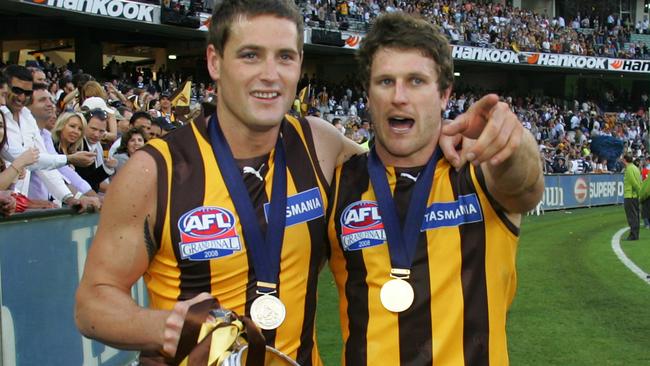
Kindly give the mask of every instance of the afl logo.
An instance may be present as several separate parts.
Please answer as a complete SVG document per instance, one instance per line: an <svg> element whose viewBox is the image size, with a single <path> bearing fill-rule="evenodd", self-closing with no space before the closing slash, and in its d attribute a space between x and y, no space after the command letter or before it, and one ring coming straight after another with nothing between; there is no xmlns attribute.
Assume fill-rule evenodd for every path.
<svg viewBox="0 0 650 366"><path fill-rule="evenodd" d="M377 225L381 225L381 215L380 217L377 203L373 201L358 201L345 208L341 216L341 224L343 226L356 231L372 228Z"/></svg>
<svg viewBox="0 0 650 366"><path fill-rule="evenodd" d="M182 215L178 221L178 225L180 232L179 252L181 259L196 261L204 261L231 255L237 252L241 252L242 246L236 231L236 225L235 218L231 212L225 209L218 207L203 206L194 209Z"/></svg>
<svg viewBox="0 0 650 366"><path fill-rule="evenodd" d="M586 182L583 178L578 178L574 186L574 194L575 198L578 203L583 203L586 199L588 196L588 186Z"/></svg>
<svg viewBox="0 0 650 366"><path fill-rule="evenodd" d="M229 231L234 229L234 217L232 213L220 207L200 207L186 213L179 219L178 224L179 230L188 237L200 239L207 239L224 236Z"/></svg>
<svg viewBox="0 0 650 366"><path fill-rule="evenodd" d="M383 222L382 222L377 203L374 201L358 201L349 205L344 209L340 219L341 223L341 244L344 251L354 251L376 246L385 243L386 239Z"/></svg>

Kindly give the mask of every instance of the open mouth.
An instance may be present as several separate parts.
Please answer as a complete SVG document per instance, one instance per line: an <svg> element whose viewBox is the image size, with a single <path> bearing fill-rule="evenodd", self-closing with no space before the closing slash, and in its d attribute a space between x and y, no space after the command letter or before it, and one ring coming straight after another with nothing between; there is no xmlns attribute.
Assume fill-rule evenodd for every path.
<svg viewBox="0 0 650 366"><path fill-rule="evenodd" d="M390 117L388 120L390 128L395 132L400 133L404 133L409 131L413 126L415 122L414 119L409 118L397 117Z"/></svg>

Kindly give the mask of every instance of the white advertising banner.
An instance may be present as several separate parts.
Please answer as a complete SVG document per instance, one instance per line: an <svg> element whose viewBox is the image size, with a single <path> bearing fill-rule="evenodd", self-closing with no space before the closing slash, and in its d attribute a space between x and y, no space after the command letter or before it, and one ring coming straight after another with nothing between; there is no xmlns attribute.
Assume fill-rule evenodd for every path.
<svg viewBox="0 0 650 366"><path fill-rule="evenodd" d="M452 58L459 60L508 64L517 64L547 67L602 71L650 73L650 60L642 60L596 57L564 54L558 54L534 52L517 52L510 50L505 50L486 48L452 45Z"/></svg>
<svg viewBox="0 0 650 366"><path fill-rule="evenodd" d="M160 24L160 6L151 4L125 0L22 0L22 2L28 3L71 11L84 13L101 16L131 20L155 24Z"/></svg>

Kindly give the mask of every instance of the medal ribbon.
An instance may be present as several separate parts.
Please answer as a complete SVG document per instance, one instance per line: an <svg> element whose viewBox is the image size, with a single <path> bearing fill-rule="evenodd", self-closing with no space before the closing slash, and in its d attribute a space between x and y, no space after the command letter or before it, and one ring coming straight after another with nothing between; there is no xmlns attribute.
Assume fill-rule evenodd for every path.
<svg viewBox="0 0 650 366"><path fill-rule="evenodd" d="M437 163L441 156L441 149L437 148L418 178L412 194L403 228L401 227L386 175L385 168L373 147L369 154L368 171L378 204L387 239L392 269L410 269L415 254L428 197L432 184Z"/></svg>
<svg viewBox="0 0 650 366"><path fill-rule="evenodd" d="M273 287L278 281L280 266L280 258L286 220L287 188L286 163L285 154L281 136L279 133L275 146L273 182L267 228L265 238L263 235L254 208L240 172L215 114L209 121L208 130L213 151L218 165L242 225L247 249L252 256L254 270L258 281L263 282L269 286L260 288L258 283L258 291L269 293L276 291Z"/></svg>

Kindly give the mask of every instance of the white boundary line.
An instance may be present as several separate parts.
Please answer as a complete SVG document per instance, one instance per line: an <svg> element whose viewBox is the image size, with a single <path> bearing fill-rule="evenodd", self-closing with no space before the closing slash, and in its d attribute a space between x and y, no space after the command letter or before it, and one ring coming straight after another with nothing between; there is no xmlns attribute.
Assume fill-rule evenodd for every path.
<svg viewBox="0 0 650 366"><path fill-rule="evenodd" d="M636 275L644 281L650 285L650 275L644 271L628 258L621 248L620 243L620 237L630 228L626 227L621 229L612 237L611 244L612 248L614 252L622 263Z"/></svg>

